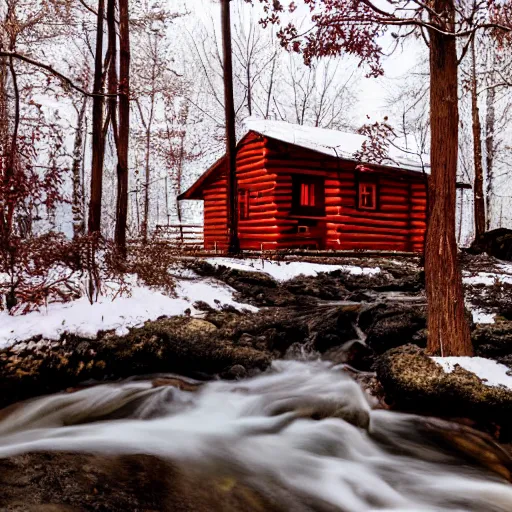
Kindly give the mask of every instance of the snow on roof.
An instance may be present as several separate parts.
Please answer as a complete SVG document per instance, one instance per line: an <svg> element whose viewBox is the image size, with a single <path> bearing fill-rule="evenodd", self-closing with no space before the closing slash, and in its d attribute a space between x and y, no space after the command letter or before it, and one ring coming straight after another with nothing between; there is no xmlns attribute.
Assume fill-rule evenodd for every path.
<svg viewBox="0 0 512 512"><path fill-rule="evenodd" d="M247 131L253 131L265 136L331 156L355 161L354 154L360 150L367 137L357 134L328 129L293 124L282 121L266 120L253 117L249 117L244 122ZM423 171L422 163L420 158L394 147L390 147L389 155L390 159L382 165L385 165L421 172ZM427 156L422 156L426 171L430 170Z"/></svg>

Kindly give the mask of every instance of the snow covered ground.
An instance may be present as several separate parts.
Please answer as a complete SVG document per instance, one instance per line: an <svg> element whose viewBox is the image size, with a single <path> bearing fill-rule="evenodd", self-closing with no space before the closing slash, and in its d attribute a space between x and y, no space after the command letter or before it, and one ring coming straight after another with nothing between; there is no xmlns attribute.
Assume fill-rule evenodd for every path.
<svg viewBox="0 0 512 512"><path fill-rule="evenodd" d="M471 304L467 304L472 314L473 319L474 323L479 324L491 324L495 323L495 318L496 314L483 311L482 309L474 308Z"/></svg>
<svg viewBox="0 0 512 512"><path fill-rule="evenodd" d="M376 275L382 271L379 267L374 268L349 265L333 265L313 263L296 261L290 262L256 259L237 259L220 257L206 259L207 262L215 266L225 266L234 269L266 273L278 281L286 281L291 279L300 275L309 276L314 276L322 272L331 272L339 270L355 275Z"/></svg>
<svg viewBox="0 0 512 512"><path fill-rule="evenodd" d="M245 309L252 311L258 310L253 306L239 303L233 299L233 289L226 284L210 279L189 279L177 278L176 297L171 297L144 286L134 285L131 290L131 296L121 296L112 300L112 294L100 297L97 303L91 305L86 297L67 303L51 303L45 309L18 316L11 316L5 311L0 311L0 348L8 347L17 341L26 340L38 335L55 341L65 332L71 333L87 338L94 338L100 330L116 330L117 334L127 334L129 328L143 325L146 320L154 320L162 316L183 315L188 308L194 316L199 313L193 306L195 302L201 300L218 309L223 305L231 305L240 310Z"/></svg>
<svg viewBox="0 0 512 512"><path fill-rule="evenodd" d="M508 284L512 284L512 275L504 273L486 272L480 272L475 275L466 275L462 278L464 283L470 285L475 285L482 284L488 286L492 286L497 281Z"/></svg>
<svg viewBox="0 0 512 512"><path fill-rule="evenodd" d="M441 365L446 373L451 373L457 365L473 373L483 380L486 385L496 387L505 386L512 391L512 376L507 374L511 371L507 366L503 365L492 360L479 357L431 357L435 362Z"/></svg>

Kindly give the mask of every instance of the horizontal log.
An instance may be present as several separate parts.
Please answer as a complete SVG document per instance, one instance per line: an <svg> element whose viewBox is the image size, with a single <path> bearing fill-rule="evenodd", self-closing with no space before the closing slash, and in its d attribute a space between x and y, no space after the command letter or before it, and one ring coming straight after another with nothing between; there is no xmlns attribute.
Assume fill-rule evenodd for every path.
<svg viewBox="0 0 512 512"><path fill-rule="evenodd" d="M250 170L246 170L242 173L244 174L238 178L238 181L243 180L248 180L252 178L258 178L264 176L268 176L272 175L270 174L263 168L256 167L256 168ZM271 181L275 181L275 176L273 176Z"/></svg>
<svg viewBox="0 0 512 512"><path fill-rule="evenodd" d="M238 180L238 184L239 188L244 188L242 187L249 186L259 184L265 184L275 186L276 182L275 181L275 175L261 174L259 176L255 176Z"/></svg>
<svg viewBox="0 0 512 512"><path fill-rule="evenodd" d="M373 218L363 218L356 216L341 215L336 218L336 222L332 225L341 225L339 224L351 225L372 226L379 227L402 228L408 227L409 223L407 219L399 220L394 220L388 219L384 220Z"/></svg>
<svg viewBox="0 0 512 512"><path fill-rule="evenodd" d="M407 241L408 239L407 235L401 235L379 234L366 233L356 232L344 232L340 234L340 240L353 241L384 241L382 242L391 241Z"/></svg>
<svg viewBox="0 0 512 512"><path fill-rule="evenodd" d="M406 212L409 210L409 206L407 205L386 204L382 204L379 209L380 210L384 212Z"/></svg>
<svg viewBox="0 0 512 512"><path fill-rule="evenodd" d="M409 229L396 227L391 229L389 226L364 226L360 225L340 224L337 230L341 235L345 235L347 233L372 233L382 235L386 235L407 236L412 232Z"/></svg>
<svg viewBox="0 0 512 512"><path fill-rule="evenodd" d="M386 204L408 204L410 200L411 199L407 196L391 195L380 195L378 199L381 205Z"/></svg>
<svg viewBox="0 0 512 512"><path fill-rule="evenodd" d="M353 208L346 207L344 204L340 208L340 214L351 216L356 216L360 218L369 218L392 219L408 219L407 213L401 211L395 213L391 213L378 210L373 211L371 210L356 210Z"/></svg>

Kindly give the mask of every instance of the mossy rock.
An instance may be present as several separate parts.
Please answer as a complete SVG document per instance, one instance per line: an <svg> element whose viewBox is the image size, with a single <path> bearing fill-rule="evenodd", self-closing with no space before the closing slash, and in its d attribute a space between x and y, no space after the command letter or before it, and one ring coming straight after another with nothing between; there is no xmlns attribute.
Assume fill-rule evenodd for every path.
<svg viewBox="0 0 512 512"><path fill-rule="evenodd" d="M64 337L57 344L40 340L35 348L16 346L0 351L0 407L34 396L63 390L88 380L111 380L138 375L173 372L188 376L205 379L221 373L236 365L242 366L248 371L264 370L270 363L269 354L246 346L238 346L229 339L224 339L214 324L185 317L174 317L145 323L144 327L131 329L128 335L118 336L112 333L104 333L94 340L86 340L68 335Z"/></svg>
<svg viewBox="0 0 512 512"><path fill-rule="evenodd" d="M494 430L497 426L503 440L512 439L512 391L505 388L487 386L478 376L458 366L450 373L445 373L442 367L425 354L423 350L412 344L390 350L378 358L375 367L377 375L386 395L386 401L396 408L418 413L453 418L468 418L485 427Z"/></svg>
<svg viewBox="0 0 512 512"><path fill-rule="evenodd" d="M477 355L484 357L495 358L510 356L512 355L512 322L506 321L494 324L478 326L472 334L472 339Z"/></svg>

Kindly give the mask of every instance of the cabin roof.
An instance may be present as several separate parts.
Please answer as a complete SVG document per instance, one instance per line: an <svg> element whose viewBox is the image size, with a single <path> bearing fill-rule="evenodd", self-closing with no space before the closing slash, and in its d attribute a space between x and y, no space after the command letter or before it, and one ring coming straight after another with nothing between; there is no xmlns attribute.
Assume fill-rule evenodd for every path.
<svg viewBox="0 0 512 512"><path fill-rule="evenodd" d="M270 121L252 117L245 120L246 134L238 144L239 147L250 136L255 134L304 148L336 158L360 164L366 164L355 159L354 154L361 149L362 145L367 138L363 135L320 128L302 126L280 121ZM373 167L390 170L422 173L431 171L427 155L416 156L403 151L396 147L390 147L388 161L379 165L366 163ZM223 155L187 190L178 196L178 200L191 199L202 199L202 187L209 179L215 175L225 161L225 155ZM462 184L457 185L462 188L469 188Z"/></svg>
<svg viewBox="0 0 512 512"><path fill-rule="evenodd" d="M244 121L246 129L274 139L340 159L355 161L362 164L369 163L356 160L354 156L361 149L364 142L368 140L366 136L353 133L294 124L282 121L267 120L250 117ZM420 172L429 171L430 167L428 156L424 155L419 156L392 146L389 149L389 157L386 161L382 162L382 166Z"/></svg>

